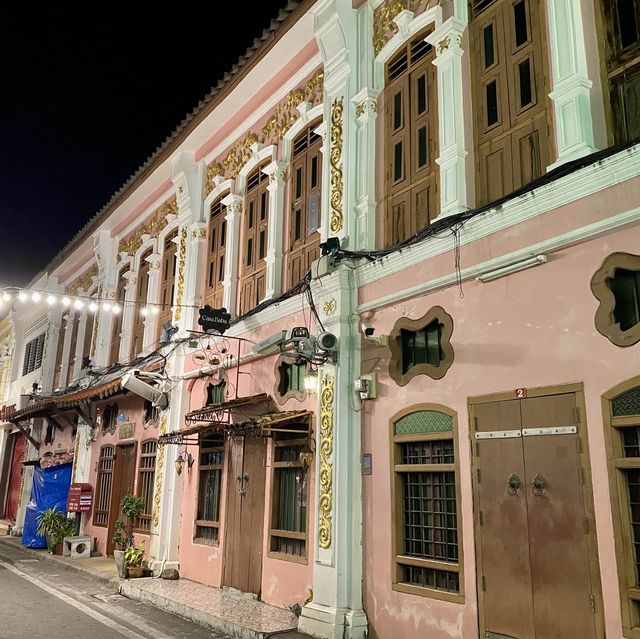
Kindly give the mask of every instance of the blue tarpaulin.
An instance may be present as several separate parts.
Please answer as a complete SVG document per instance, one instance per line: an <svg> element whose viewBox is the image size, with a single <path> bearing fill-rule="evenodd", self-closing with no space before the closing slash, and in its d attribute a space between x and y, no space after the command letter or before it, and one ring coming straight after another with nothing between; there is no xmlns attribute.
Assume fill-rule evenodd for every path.
<svg viewBox="0 0 640 639"><path fill-rule="evenodd" d="M38 523L37 519L40 513L48 508L55 508L60 512L66 512L68 494L71 480L72 464L64 464L43 469L37 466L34 467L33 484L31 498L26 508L25 520L23 529L22 544L31 548L46 548L46 538L37 534Z"/></svg>

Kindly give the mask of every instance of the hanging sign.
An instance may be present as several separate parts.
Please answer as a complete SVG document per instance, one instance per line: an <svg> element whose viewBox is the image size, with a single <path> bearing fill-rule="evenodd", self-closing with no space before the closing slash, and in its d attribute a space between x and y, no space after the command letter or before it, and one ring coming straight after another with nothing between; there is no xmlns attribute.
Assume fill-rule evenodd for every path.
<svg viewBox="0 0 640 639"><path fill-rule="evenodd" d="M4 422L8 420L16 411L16 407L15 403L10 405L2 405L0 408L0 422Z"/></svg>
<svg viewBox="0 0 640 639"><path fill-rule="evenodd" d="M93 497L91 484L85 483L72 483L69 489L67 504L67 512L88 512L91 510Z"/></svg>
<svg viewBox="0 0 640 639"><path fill-rule="evenodd" d="M230 326L231 315L227 312L226 308L215 309L208 305L203 308L199 309L199 315L198 324L203 327L203 332L215 331L220 334L223 334Z"/></svg>

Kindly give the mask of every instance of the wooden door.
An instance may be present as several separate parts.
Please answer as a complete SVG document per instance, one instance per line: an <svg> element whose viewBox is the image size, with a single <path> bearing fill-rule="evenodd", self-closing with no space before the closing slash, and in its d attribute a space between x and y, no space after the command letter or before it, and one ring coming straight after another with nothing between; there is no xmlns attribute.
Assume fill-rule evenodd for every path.
<svg viewBox="0 0 640 639"><path fill-rule="evenodd" d="M123 445L118 445L116 449L114 465L113 484L111 497L107 542L107 555L113 555L114 544L112 540L115 529L115 522L121 518L127 523L126 519L120 510L120 503L123 497L128 494L134 494L135 467L136 465L136 447L135 443Z"/></svg>
<svg viewBox="0 0 640 639"><path fill-rule="evenodd" d="M585 639L600 637L596 629L595 604L599 586L592 574L590 547L590 529L584 490L579 427L574 392L484 403L473 406L475 442L478 565L481 637L488 639L544 639L558 637L578 637Z"/></svg>
<svg viewBox="0 0 640 639"><path fill-rule="evenodd" d="M21 434L12 435L13 447L6 502L5 501L4 518L15 523L20 502L22 483L22 476L24 469L22 462L25 456L27 448L27 440L25 436Z"/></svg>
<svg viewBox="0 0 640 639"><path fill-rule="evenodd" d="M266 465L266 439L253 437L234 437L229 444L229 466L225 537L225 558L223 584L244 592L260 595L263 548L263 535Z"/></svg>

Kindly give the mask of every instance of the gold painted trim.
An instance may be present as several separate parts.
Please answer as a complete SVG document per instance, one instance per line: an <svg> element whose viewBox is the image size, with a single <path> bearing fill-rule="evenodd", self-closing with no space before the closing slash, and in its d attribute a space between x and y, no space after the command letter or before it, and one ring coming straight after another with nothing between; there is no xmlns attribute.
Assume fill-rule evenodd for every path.
<svg viewBox="0 0 640 639"><path fill-rule="evenodd" d="M155 477L155 481L154 504L152 520L154 526L157 527L159 523L159 517L162 486L162 473L164 464L165 452L165 446L159 446L157 451ZM159 432L159 437L167 433L167 419L166 414L161 417Z"/></svg>
<svg viewBox="0 0 640 639"><path fill-rule="evenodd" d="M75 280L66 289L67 294L74 295L80 290L88 291L92 283L94 277L98 275L98 267L94 263L85 273Z"/></svg>
<svg viewBox="0 0 640 639"><path fill-rule="evenodd" d="M157 209L148 222L138 227L129 235L121 240L118 247L118 253L124 252L130 255L135 254L142 244L142 235L148 235L156 239L162 230L168 225L167 218L169 214L178 215L178 209L177 201L174 195Z"/></svg>
<svg viewBox="0 0 640 639"><path fill-rule="evenodd" d="M333 464L331 460L333 452L334 418L333 410L334 400L334 378L325 374L321 379L320 416L320 444L319 449L320 453L319 494L319 523L318 538L319 546L324 549L330 548L332 543L332 519L333 497Z"/></svg>
<svg viewBox="0 0 640 639"><path fill-rule="evenodd" d="M342 159L343 137L343 123L344 97L333 99L331 110L330 153L330 175L331 193L330 197L331 215L330 227L332 232L336 233L343 228L343 166Z"/></svg>
<svg viewBox="0 0 640 639"><path fill-rule="evenodd" d="M184 226L180 235L180 253L179 262L178 279L177 294L175 314L175 320L177 321L181 319L182 313L182 305L184 289L184 276L186 257L186 250L187 230Z"/></svg>

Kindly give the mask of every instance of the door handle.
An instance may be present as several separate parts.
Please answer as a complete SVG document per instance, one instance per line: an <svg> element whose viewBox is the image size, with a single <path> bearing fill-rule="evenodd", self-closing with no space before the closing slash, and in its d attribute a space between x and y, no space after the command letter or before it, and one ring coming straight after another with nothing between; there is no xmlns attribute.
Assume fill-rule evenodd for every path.
<svg viewBox="0 0 640 639"><path fill-rule="evenodd" d="M532 492L534 496L541 496L544 489L547 485L546 479L540 474L536 474L534 478L531 483L532 487Z"/></svg>
<svg viewBox="0 0 640 639"><path fill-rule="evenodd" d="M243 497L246 493L247 484L249 480L249 476L247 472L243 474L238 474L236 479L238 487L238 494Z"/></svg>
<svg viewBox="0 0 640 639"><path fill-rule="evenodd" d="M507 488L509 495L516 495L519 488L521 484L521 481L517 475L511 474L507 481Z"/></svg>

